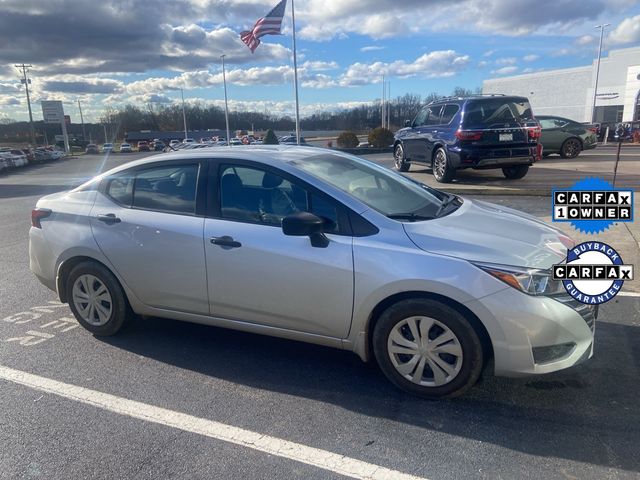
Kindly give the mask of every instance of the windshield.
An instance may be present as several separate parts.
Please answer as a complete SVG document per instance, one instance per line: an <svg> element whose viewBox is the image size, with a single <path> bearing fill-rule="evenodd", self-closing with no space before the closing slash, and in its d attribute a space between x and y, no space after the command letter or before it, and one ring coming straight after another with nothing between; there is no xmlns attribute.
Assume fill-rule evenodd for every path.
<svg viewBox="0 0 640 480"><path fill-rule="evenodd" d="M291 162L298 168L351 195L370 207L388 216L412 214L422 217L435 217L447 195L434 189L430 188L380 166L354 156L331 154L324 154L301 159Z"/></svg>
<svg viewBox="0 0 640 480"><path fill-rule="evenodd" d="M512 124L534 119L529 102L525 99L509 97L502 98L497 96L496 98L487 98L469 101L465 107L463 123L466 128L486 127L498 123L507 123Z"/></svg>

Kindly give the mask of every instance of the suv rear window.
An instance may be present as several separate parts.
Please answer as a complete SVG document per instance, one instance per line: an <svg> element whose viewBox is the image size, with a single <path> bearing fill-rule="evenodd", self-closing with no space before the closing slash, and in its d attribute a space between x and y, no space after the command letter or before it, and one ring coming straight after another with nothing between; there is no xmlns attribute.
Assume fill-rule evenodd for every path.
<svg viewBox="0 0 640 480"><path fill-rule="evenodd" d="M465 127L483 127L490 126L494 124L519 123L523 121L532 120L533 116L530 104L526 99L510 98L491 98L487 99L470 100L467 104L465 110L463 123Z"/></svg>

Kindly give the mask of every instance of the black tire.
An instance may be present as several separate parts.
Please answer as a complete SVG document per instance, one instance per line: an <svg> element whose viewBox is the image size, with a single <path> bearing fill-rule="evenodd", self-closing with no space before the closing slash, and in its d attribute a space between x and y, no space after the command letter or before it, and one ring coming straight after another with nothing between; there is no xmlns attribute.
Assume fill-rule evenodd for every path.
<svg viewBox="0 0 640 480"><path fill-rule="evenodd" d="M432 172L437 182L442 183L450 183L455 176L455 169L451 165L446 151L442 148L437 148L433 155L432 164Z"/></svg>
<svg viewBox="0 0 640 480"><path fill-rule="evenodd" d="M527 174L529 169L529 165L516 165L502 168L503 173L506 178L511 180L523 178Z"/></svg>
<svg viewBox="0 0 640 480"><path fill-rule="evenodd" d="M476 384L482 371L484 361L482 345L478 336L473 328L463 315L454 309L438 301L426 299L407 299L393 305L383 312L375 325L372 340L373 350L377 361L385 376L395 385L406 392L426 398L452 398L463 394ZM462 352L461 365L456 375L446 383L438 386L431 386L421 385L408 379L395 368L392 359L392 355L389 351L389 337L397 325L414 316L433 319L445 326L455 335ZM439 326L434 324L428 331L428 339L433 332L434 328L442 330ZM429 365L429 371L435 381L435 375Z"/></svg>
<svg viewBox="0 0 640 480"><path fill-rule="evenodd" d="M394 162L396 170L401 172L405 172L409 171L411 165L406 156L404 152L404 149L401 143L398 143L394 149Z"/></svg>
<svg viewBox="0 0 640 480"><path fill-rule="evenodd" d="M133 315L125 294L120 284L113 274L106 268L96 262L87 261L79 264L74 267L69 274L67 279L66 286L67 297L70 308L78 321L82 326L93 334L99 336L112 336L119 332L130 320ZM106 322L101 325L93 325L84 318L74 300L74 294L73 289L76 282L82 275L90 275L98 279L106 288L111 299L110 306L110 313Z"/></svg>
<svg viewBox="0 0 640 480"><path fill-rule="evenodd" d="M582 144L580 140L576 138L570 138L565 140L560 150L560 155L562 158L569 159L576 158L582 150Z"/></svg>

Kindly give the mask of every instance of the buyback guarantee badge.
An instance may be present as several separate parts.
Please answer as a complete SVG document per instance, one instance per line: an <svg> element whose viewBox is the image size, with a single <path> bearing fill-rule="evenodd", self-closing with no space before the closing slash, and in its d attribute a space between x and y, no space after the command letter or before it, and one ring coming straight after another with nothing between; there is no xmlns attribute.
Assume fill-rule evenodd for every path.
<svg viewBox="0 0 640 480"><path fill-rule="evenodd" d="M565 288L569 295L579 302L592 305L598 305L609 301L619 293L625 280L633 280L633 265L626 265L616 250L603 242L593 241L587 241L568 250L566 264L553 265L553 279L562 281Z"/></svg>

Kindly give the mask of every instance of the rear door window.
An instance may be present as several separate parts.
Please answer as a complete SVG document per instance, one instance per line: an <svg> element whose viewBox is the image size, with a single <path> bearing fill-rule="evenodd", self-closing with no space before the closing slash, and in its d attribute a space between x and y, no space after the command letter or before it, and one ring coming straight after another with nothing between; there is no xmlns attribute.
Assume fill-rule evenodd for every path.
<svg viewBox="0 0 640 480"><path fill-rule="evenodd" d="M455 104L449 104L445 105L442 111L441 119L440 123L443 125L447 125L451 122L458 111L459 110L459 106Z"/></svg>
<svg viewBox="0 0 640 480"><path fill-rule="evenodd" d="M530 104L526 99L496 97L474 100L470 100L467 104L465 110L463 123L466 128L484 128L496 125L518 125L525 121L532 120L533 116Z"/></svg>
<svg viewBox="0 0 640 480"><path fill-rule="evenodd" d="M196 202L196 190L199 165L195 164L190 165L168 166L157 167L144 170L137 173L134 185L133 200L132 206L136 208L152 210L170 213L187 214L191 215L195 214Z"/></svg>
<svg viewBox="0 0 640 480"><path fill-rule="evenodd" d="M435 125L440 125L440 117L442 109L441 105L437 106L433 106L428 108L428 112L427 119L425 124L430 126Z"/></svg>

